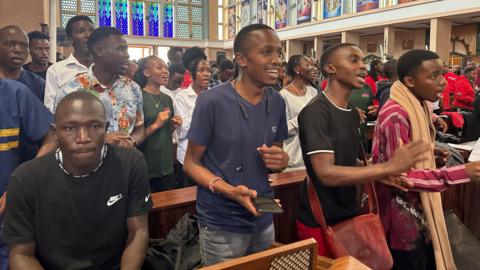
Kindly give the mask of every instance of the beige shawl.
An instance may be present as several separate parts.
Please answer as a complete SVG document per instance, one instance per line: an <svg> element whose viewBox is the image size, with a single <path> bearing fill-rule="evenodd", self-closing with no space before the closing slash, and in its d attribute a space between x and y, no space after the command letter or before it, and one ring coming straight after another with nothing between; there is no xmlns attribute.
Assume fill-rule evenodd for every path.
<svg viewBox="0 0 480 270"><path fill-rule="evenodd" d="M420 192L420 198L427 222L433 245L437 270L452 270L456 269L451 251L445 222L443 212L441 197L439 192ZM435 130L431 120L430 114L425 102L420 102L401 81L396 81L391 88L390 98L395 101L407 112L410 123L412 141L423 140L434 142ZM415 169L424 169L435 168L435 159L432 151L425 154L426 160L415 164Z"/></svg>

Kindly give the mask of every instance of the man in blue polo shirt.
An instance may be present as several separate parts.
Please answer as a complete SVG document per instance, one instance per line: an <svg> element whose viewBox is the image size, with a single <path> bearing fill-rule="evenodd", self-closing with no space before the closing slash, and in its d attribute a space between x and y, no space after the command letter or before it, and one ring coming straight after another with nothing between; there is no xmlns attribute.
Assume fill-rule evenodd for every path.
<svg viewBox="0 0 480 270"><path fill-rule="evenodd" d="M19 143L22 137L33 141L37 141L44 138L44 144L37 154L42 155L50 150L53 140L53 133L49 132L49 127L53 120L53 116L47 109L32 93L26 86L18 82L11 80L0 79L0 192L1 196L0 201L0 221L3 217L3 213L5 204L6 190L11 172L21 163L20 156L20 150L23 146ZM0 270L8 269L8 250L0 235Z"/></svg>
<svg viewBox="0 0 480 270"><path fill-rule="evenodd" d="M235 81L214 87L198 96L188 136L189 141L184 164L184 171L198 183L197 196L197 210L199 218L200 236L200 251L204 265L209 265L266 249L274 242L273 214L260 214L255 208L251 200L258 196L274 197L268 182L268 170L283 170L288 165L288 154L281 149L282 141L287 138L287 128L284 101L274 89L268 86L274 84L277 78L277 70L281 63L282 46L274 30L265 25L252 24L239 31L234 42L235 59L239 67L239 76Z"/></svg>

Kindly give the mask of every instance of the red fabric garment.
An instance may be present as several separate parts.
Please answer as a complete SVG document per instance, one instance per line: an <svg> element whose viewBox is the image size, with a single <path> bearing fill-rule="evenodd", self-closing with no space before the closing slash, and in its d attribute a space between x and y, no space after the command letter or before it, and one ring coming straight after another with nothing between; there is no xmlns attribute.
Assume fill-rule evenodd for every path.
<svg viewBox="0 0 480 270"><path fill-rule="evenodd" d="M180 87L183 89L185 89L189 87L193 81L192 82L192 78L188 70L187 70L184 75L184 78Z"/></svg>
<svg viewBox="0 0 480 270"><path fill-rule="evenodd" d="M373 103L374 105L378 105L379 104L378 100L376 96L377 94L377 89L376 82L369 74L365 79L365 83L369 85L372 92L373 99ZM377 81L382 80L383 76L382 78L380 75L377 77Z"/></svg>
<svg viewBox="0 0 480 270"><path fill-rule="evenodd" d="M459 76L455 84L454 100L451 107L464 109L468 110L473 111L473 104L475 97L475 92L469 80L464 76Z"/></svg>
<svg viewBox="0 0 480 270"><path fill-rule="evenodd" d="M322 91L325 90L326 86L327 87L328 82L325 78L321 83L321 89Z"/></svg>
<svg viewBox="0 0 480 270"><path fill-rule="evenodd" d="M445 89L442 94L443 96L443 109L446 110L450 110L452 109L451 105L452 101L452 98L455 92L455 84L458 77L455 73L451 72L447 72L447 73L443 75L447 82Z"/></svg>
<svg viewBox="0 0 480 270"><path fill-rule="evenodd" d="M445 115L449 116L452 122L453 126L454 126L457 128L462 128L464 124L464 118L462 114L458 112L442 112L441 115Z"/></svg>
<svg viewBox="0 0 480 270"><path fill-rule="evenodd" d="M480 87L480 68L477 68L476 71L476 76L475 85L478 87Z"/></svg>
<svg viewBox="0 0 480 270"><path fill-rule="evenodd" d="M413 169L408 172L406 177L414 183L414 187L408 192L404 192L396 188L377 183L376 188L380 215L389 246L394 249L399 250L411 250L416 249L418 242L422 238L429 239L425 224L426 223L420 199L419 193L413 191L430 191L437 192L445 190L450 185L464 183L470 181L463 165L447 168L446 167L426 170ZM410 124L407 112L397 103L392 100L388 100L379 113L376 126L374 132L373 140L372 159L375 164L385 162L389 160L398 146L401 139L405 145L410 142Z"/></svg>
<svg viewBox="0 0 480 270"><path fill-rule="evenodd" d="M324 233L320 227L309 227L305 225L298 220L296 222L298 238L300 240L305 240L310 238L314 238L317 243L317 248L318 246L317 253L318 255L331 258L331 253L328 249L327 245L325 241Z"/></svg>

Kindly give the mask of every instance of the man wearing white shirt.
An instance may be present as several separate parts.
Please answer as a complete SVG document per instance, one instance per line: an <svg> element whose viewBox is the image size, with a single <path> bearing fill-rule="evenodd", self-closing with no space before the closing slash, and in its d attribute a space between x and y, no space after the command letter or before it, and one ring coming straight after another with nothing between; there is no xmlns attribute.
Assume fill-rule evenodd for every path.
<svg viewBox="0 0 480 270"><path fill-rule="evenodd" d="M67 59L56 63L49 67L47 71L44 104L54 114L54 103L55 97L61 86L73 79L77 74L87 72L93 60L87 47L87 41L91 33L94 29L94 25L91 19L86 16L81 15L72 17L68 22L65 29L67 38L71 41L74 50Z"/></svg>

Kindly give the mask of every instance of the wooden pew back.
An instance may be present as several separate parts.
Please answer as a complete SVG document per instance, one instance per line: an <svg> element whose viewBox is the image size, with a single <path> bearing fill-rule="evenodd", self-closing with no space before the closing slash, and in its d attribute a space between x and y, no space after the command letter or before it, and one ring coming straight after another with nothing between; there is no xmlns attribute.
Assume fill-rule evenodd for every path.
<svg viewBox="0 0 480 270"><path fill-rule="evenodd" d="M277 247L250 255L234 259L224 262L203 268L203 270L285 270L315 270L317 254L317 246L316 241L312 238L290 244Z"/></svg>

